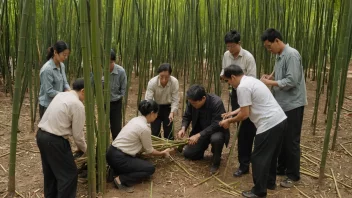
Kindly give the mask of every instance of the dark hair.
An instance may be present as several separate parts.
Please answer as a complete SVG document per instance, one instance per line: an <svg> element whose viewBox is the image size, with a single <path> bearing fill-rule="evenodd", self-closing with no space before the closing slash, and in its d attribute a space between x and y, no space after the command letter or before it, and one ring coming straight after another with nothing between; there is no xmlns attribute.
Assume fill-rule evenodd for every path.
<svg viewBox="0 0 352 198"><path fill-rule="evenodd" d="M241 67L237 65L232 64L232 65L227 66L224 70L224 76L227 78L231 78L231 75L237 76L241 76L245 74L244 73Z"/></svg>
<svg viewBox="0 0 352 198"><path fill-rule="evenodd" d="M80 90L84 89L84 79L82 78L78 78L78 80L77 78L73 84L72 83L73 90L78 91L82 91Z"/></svg>
<svg viewBox="0 0 352 198"><path fill-rule="evenodd" d="M194 101L198 101L202 100L203 96L206 96L205 88L201 85L195 84L190 87L189 88L187 91L186 96L187 94L187 99L194 100Z"/></svg>
<svg viewBox="0 0 352 198"><path fill-rule="evenodd" d="M47 60L51 59L54 55L54 51L55 49L57 53L60 53L67 49L69 49L68 45L63 41L59 40L61 41L57 41L54 45L54 46L49 47L48 50L46 58Z"/></svg>
<svg viewBox="0 0 352 198"><path fill-rule="evenodd" d="M110 60L112 61L116 61L116 54L113 49L111 49L110 56Z"/></svg>
<svg viewBox="0 0 352 198"><path fill-rule="evenodd" d="M152 112L157 113L159 109L159 107L157 103L153 100L143 100L139 103L138 108L139 112L144 116L145 116L151 113Z"/></svg>
<svg viewBox="0 0 352 198"><path fill-rule="evenodd" d="M224 38L225 44L230 43L239 43L240 41L240 33L236 30L234 29L226 33L225 37Z"/></svg>
<svg viewBox="0 0 352 198"><path fill-rule="evenodd" d="M283 39L281 33L277 30L273 28L268 28L268 29L264 31L261 37L262 42L266 41L267 39L269 42L273 42L276 40L274 39L278 39L282 41L283 41Z"/></svg>
<svg viewBox="0 0 352 198"><path fill-rule="evenodd" d="M164 71L168 71L171 76L172 70L172 68L170 64L168 63L163 63L159 66L158 71L157 69L158 74Z"/></svg>

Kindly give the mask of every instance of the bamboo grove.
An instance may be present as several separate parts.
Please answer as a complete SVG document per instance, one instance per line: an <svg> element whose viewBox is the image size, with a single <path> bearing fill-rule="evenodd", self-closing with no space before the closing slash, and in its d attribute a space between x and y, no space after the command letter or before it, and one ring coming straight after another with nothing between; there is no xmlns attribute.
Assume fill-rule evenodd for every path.
<svg viewBox="0 0 352 198"><path fill-rule="evenodd" d="M98 82L103 73L108 77L108 64L110 48L114 49L119 57L118 63L125 68L128 79L128 87L139 78L137 101L140 101L148 81L155 73L155 69L161 62L170 62L174 68L174 75L183 80L184 85L201 83L210 91L219 95L221 91L219 77L222 55L225 50L223 38L225 33L234 28L240 31L242 36L242 46L250 51L256 59L258 76L263 73L271 73L275 58L265 50L260 39L261 34L268 26L281 30L285 41L298 50L302 55L306 78L316 83L315 106L311 123L313 136L316 130L319 105L324 106L327 123L322 157L320 178L323 178L331 130L333 133L332 149L335 148L339 120L343 102L348 66L350 60L352 47L352 8L351 0L216 0L107 0L103 1L93 0L0 0L0 68L6 93L13 99L11 150L8 191L14 193L15 189L16 148L18 121L22 102L27 90L30 103L31 129L34 133L37 118L39 71L45 60L46 49L58 40L63 40L69 43L71 52L66 64L67 78L71 81L78 77L85 77L86 93L86 122L88 146L89 193L91 197L95 197L96 193L105 191L105 150L110 142L108 132L109 127L107 119L109 110L109 104L104 111L104 102L109 101L108 89L103 89L101 83L95 83L94 88L90 86L90 72L94 74L94 80ZM127 90L124 103L131 97ZM105 79L105 87L110 86Z"/></svg>

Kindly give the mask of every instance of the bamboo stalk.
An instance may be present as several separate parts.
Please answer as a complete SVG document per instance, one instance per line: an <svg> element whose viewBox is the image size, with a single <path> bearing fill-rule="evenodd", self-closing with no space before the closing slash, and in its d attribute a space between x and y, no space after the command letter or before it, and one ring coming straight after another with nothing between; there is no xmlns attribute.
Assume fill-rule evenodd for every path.
<svg viewBox="0 0 352 198"><path fill-rule="evenodd" d="M339 191L336 179L332 168L330 168L331 172L334 182L337 193L339 198L341 198L341 195Z"/></svg>
<svg viewBox="0 0 352 198"><path fill-rule="evenodd" d="M217 188L217 190L219 190L228 194L236 196L240 196L242 194L232 191L228 191L221 188Z"/></svg>
<svg viewBox="0 0 352 198"><path fill-rule="evenodd" d="M220 182L221 184L230 189L235 191L237 193L241 194L241 192L235 189L221 180L216 176L214 174L214 178Z"/></svg>
<svg viewBox="0 0 352 198"><path fill-rule="evenodd" d="M206 182L211 179L215 176L219 174L219 172L215 173L214 175L212 175L209 177L196 184L193 185L193 187L196 187Z"/></svg>
<svg viewBox="0 0 352 198"><path fill-rule="evenodd" d="M299 194L302 194L304 197L309 198L311 197L309 196L295 186L294 186L296 190L297 190L301 193Z"/></svg>
<svg viewBox="0 0 352 198"><path fill-rule="evenodd" d="M151 181L150 192L150 198L152 198L152 193L153 185L153 181Z"/></svg>
<svg viewBox="0 0 352 198"><path fill-rule="evenodd" d="M350 153L342 144L341 144L340 145L351 157L352 157L351 151Z"/></svg>
<svg viewBox="0 0 352 198"><path fill-rule="evenodd" d="M310 159L305 155L302 155L303 159L304 158L310 162L318 166L319 166L319 164L315 162Z"/></svg>
<svg viewBox="0 0 352 198"><path fill-rule="evenodd" d="M194 178L196 178L193 174L189 173L189 171L185 168L171 156L169 156L172 162L173 161L175 163L190 176Z"/></svg>

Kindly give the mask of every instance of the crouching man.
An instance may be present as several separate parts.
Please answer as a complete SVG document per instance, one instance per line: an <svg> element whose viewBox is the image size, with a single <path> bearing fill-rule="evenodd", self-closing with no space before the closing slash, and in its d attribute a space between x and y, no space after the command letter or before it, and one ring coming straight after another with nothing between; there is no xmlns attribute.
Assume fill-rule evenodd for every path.
<svg viewBox="0 0 352 198"><path fill-rule="evenodd" d="M203 158L205 150L207 149L210 143L212 147L211 152L212 150L213 156L212 165L210 170L211 174L216 173L219 168L221 159L221 155L224 144L227 146L229 139L229 130L219 126L219 123L222 119L221 115L226 112L225 111L224 105L220 97L212 94L207 94L203 86L199 85L192 85L187 91L186 95L188 102L182 121L182 127L177 136L180 138L184 137L186 130L192 121L192 130L189 139L189 145L186 146L183 154L187 158L193 160L199 160Z"/></svg>
<svg viewBox="0 0 352 198"><path fill-rule="evenodd" d="M242 193L243 196L252 198L257 197L266 197L267 193L267 189L275 189L276 185L276 175L277 159L280 151L283 138L283 133L287 124L287 118L284 112L271 93L267 86L259 80L245 75L240 67L236 65L231 65L225 68L224 73L225 81L226 81L237 90L238 102L240 108L230 113L224 115L225 120L221 121L219 125L225 128L229 128L230 123L233 123L244 120L248 118L254 123L257 129L254 144L254 148L251 157L254 187L250 190ZM231 119L226 117L232 115L237 115Z"/></svg>

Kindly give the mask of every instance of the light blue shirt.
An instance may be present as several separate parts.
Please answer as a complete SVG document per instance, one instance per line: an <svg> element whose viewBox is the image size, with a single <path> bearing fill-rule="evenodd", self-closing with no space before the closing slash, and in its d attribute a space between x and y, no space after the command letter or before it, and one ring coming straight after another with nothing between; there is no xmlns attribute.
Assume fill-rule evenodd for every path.
<svg viewBox="0 0 352 198"><path fill-rule="evenodd" d="M56 67L55 63L54 63L53 59L49 59L43 66L40 71L40 87L39 100L39 104L45 107L48 107L54 97L59 93L71 88L70 87L68 83L65 72L65 65L62 63L60 63L60 68Z"/></svg>
<svg viewBox="0 0 352 198"><path fill-rule="evenodd" d="M305 78L302 63L301 57L298 51L287 44L286 45L282 53L276 57L275 68L275 79L278 83L278 87L273 87L273 94L275 98L285 112L303 106L307 105L307 100Z"/></svg>

